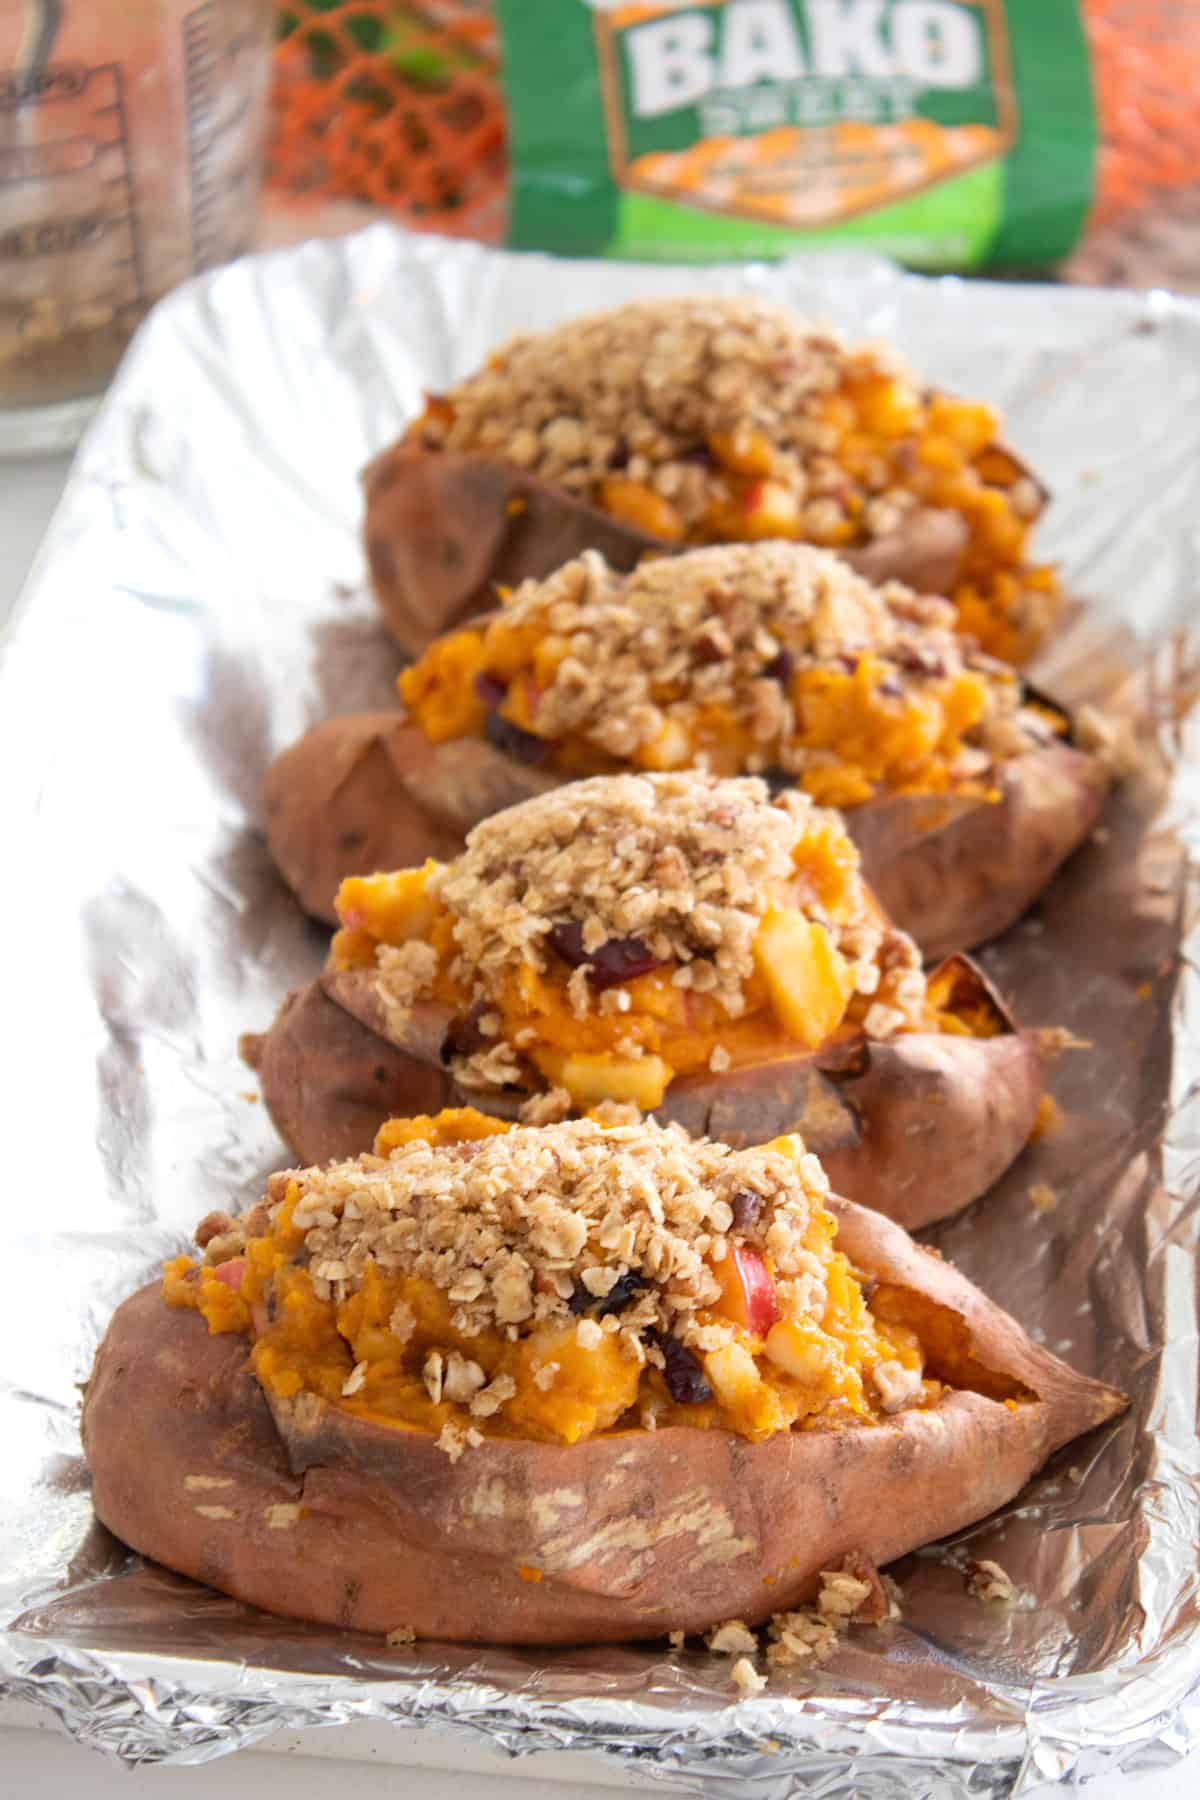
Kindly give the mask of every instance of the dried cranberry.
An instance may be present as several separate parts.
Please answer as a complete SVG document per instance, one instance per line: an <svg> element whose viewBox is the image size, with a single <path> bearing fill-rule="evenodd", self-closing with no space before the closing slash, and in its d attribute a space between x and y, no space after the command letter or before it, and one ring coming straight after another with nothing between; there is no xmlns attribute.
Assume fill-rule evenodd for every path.
<svg viewBox="0 0 1200 1800"><path fill-rule="evenodd" d="M568 1304L571 1314L578 1315L594 1312L598 1318L621 1313L631 1305L645 1284L639 1272L631 1269L621 1276L605 1296L595 1296L581 1283L577 1283Z"/></svg>
<svg viewBox="0 0 1200 1800"><path fill-rule="evenodd" d="M485 671L476 675L474 683L475 693L482 704L490 711L498 707L505 698L507 691L507 684Z"/></svg>
<svg viewBox="0 0 1200 1800"><path fill-rule="evenodd" d="M535 766L543 764L551 757L553 745L527 731L493 711L488 713L485 728L487 738L497 748L523 762Z"/></svg>
<svg viewBox="0 0 1200 1800"><path fill-rule="evenodd" d="M479 1022L487 1008L484 1002L480 1001L473 1004L468 1012L455 1018L450 1024L440 1052L442 1063L447 1066L454 1057L468 1057L489 1046L492 1041L484 1036L479 1027Z"/></svg>
<svg viewBox="0 0 1200 1800"><path fill-rule="evenodd" d="M728 660L732 653L732 645L727 634L718 623L710 623L694 636L692 650L695 660L700 663L710 665Z"/></svg>
<svg viewBox="0 0 1200 1800"><path fill-rule="evenodd" d="M678 459L707 468L712 468L716 466L716 456L707 444L700 444L681 452Z"/></svg>
<svg viewBox="0 0 1200 1800"><path fill-rule="evenodd" d="M555 953L574 968L589 960L588 955L583 946L583 929L581 923L561 921L552 926L548 934L548 940Z"/></svg>
<svg viewBox="0 0 1200 1800"><path fill-rule="evenodd" d="M762 1196L750 1190L740 1190L732 1197L731 1204L734 1228L742 1232L753 1229L759 1218L764 1204Z"/></svg>
<svg viewBox="0 0 1200 1800"><path fill-rule="evenodd" d="M553 926L548 935L549 944L561 958L572 967L588 966L592 986L598 990L614 987L663 966L645 943L636 938L616 938L608 940L593 952L584 949L582 924L564 921Z"/></svg>
<svg viewBox="0 0 1200 1800"><path fill-rule="evenodd" d="M615 471L623 469L628 465L630 454L628 447L619 442L610 452L607 459L608 468Z"/></svg>
<svg viewBox="0 0 1200 1800"><path fill-rule="evenodd" d="M790 681L795 669L795 660L791 652L782 648L763 668L763 675L773 679L786 686Z"/></svg>
<svg viewBox="0 0 1200 1800"><path fill-rule="evenodd" d="M664 1355L664 1376L669 1393L677 1403L686 1405L703 1403L713 1398L712 1390L704 1374L698 1356L677 1339L662 1333L655 1333L656 1339Z"/></svg>
<svg viewBox="0 0 1200 1800"><path fill-rule="evenodd" d="M556 954L573 967L590 960L583 944L583 925L575 921L561 920L551 926L547 935L547 941Z"/></svg>
<svg viewBox="0 0 1200 1800"><path fill-rule="evenodd" d="M598 1315L602 1317L623 1312L632 1304L644 1285L641 1275L635 1270L631 1269L619 1278L607 1295L603 1297L598 1308Z"/></svg>
<svg viewBox="0 0 1200 1800"><path fill-rule="evenodd" d="M842 653L835 659L846 672L852 675L856 673L860 660L857 655Z"/></svg>
<svg viewBox="0 0 1200 1800"><path fill-rule="evenodd" d="M773 797L796 786L796 778L792 773L778 765L770 765L761 772L761 778L766 784Z"/></svg>

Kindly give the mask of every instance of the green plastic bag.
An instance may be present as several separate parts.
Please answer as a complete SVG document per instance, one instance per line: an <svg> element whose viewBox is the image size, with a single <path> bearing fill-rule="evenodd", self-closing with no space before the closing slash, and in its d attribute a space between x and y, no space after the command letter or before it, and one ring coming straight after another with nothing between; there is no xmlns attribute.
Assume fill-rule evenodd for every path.
<svg viewBox="0 0 1200 1800"><path fill-rule="evenodd" d="M1049 266L1069 253L1082 233L1093 196L1097 133L1086 37L1076 0L551 0L497 0L510 135L510 244L571 254L698 261L781 256L806 247L864 243L912 266L932 269Z"/></svg>

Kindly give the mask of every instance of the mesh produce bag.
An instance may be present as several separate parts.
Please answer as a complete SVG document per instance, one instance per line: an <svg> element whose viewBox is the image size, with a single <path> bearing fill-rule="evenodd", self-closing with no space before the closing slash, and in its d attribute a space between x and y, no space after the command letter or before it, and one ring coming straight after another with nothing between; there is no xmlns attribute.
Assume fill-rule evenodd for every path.
<svg viewBox="0 0 1200 1800"><path fill-rule="evenodd" d="M392 209L411 226L495 242L503 235L506 210L505 125L495 21L487 0L433 0L419 7L392 4L390 0L289 0L278 7L278 37L268 173L273 185L299 197L360 200Z"/></svg>
<svg viewBox="0 0 1200 1800"><path fill-rule="evenodd" d="M1194 0L1083 0L1099 124L1095 203L1082 241L1064 271L1071 279L1116 285L1161 285L1200 290L1200 5Z"/></svg>

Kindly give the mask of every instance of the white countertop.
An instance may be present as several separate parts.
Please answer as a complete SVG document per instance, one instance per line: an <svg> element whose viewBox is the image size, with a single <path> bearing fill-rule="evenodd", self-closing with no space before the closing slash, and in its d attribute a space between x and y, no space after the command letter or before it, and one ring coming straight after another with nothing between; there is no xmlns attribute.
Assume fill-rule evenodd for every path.
<svg viewBox="0 0 1200 1800"><path fill-rule="evenodd" d="M591 1759L560 1754L511 1761L459 1746L442 1735L366 1724L304 1733L279 1734L266 1749L192 1768L139 1770L135 1779L140 1793L149 1783L181 1800L326 1800L331 1788L341 1800L379 1800L421 1795L419 1800L463 1800L464 1795L486 1796L486 1800L593 1800L605 1791L673 1793L659 1783L627 1781ZM110 1800L129 1800L129 1775L122 1767L65 1739L48 1715L0 1702L0 1800ZM0 632L20 592L66 478L70 459L57 457L22 463L0 463ZM1195 1800L1200 1791L1200 1754L1183 1766L1135 1779L1109 1776L1086 1787L1088 1800Z"/></svg>

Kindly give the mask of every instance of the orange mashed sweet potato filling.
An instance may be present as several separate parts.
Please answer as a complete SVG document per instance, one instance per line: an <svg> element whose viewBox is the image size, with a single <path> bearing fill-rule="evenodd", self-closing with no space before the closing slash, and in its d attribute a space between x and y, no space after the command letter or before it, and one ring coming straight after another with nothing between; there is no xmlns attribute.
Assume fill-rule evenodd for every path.
<svg viewBox="0 0 1200 1800"><path fill-rule="evenodd" d="M886 1324L876 1317L849 1262L834 1246L836 1223L823 1207L816 1209L804 1246L823 1268L826 1298L821 1316L752 1318L734 1256L716 1265L722 1298L700 1320L734 1326L732 1338L702 1360L712 1398L683 1405L672 1399L661 1371L633 1358L614 1332L580 1337L577 1321L541 1323L515 1339L497 1331L466 1337L454 1330L450 1299L422 1278L383 1270L368 1260L358 1288L341 1302L320 1297L303 1259L304 1235L292 1222L300 1190L292 1182L265 1235L248 1239L243 1258L213 1268L182 1255L164 1264L164 1297L169 1305L199 1311L212 1333L242 1332L251 1337L250 1363L264 1390L283 1399L309 1392L362 1418L437 1434L448 1425L476 1428L484 1435L572 1444L607 1430L682 1425L729 1429L755 1441L785 1430L877 1423L886 1411L867 1372L886 1362L911 1389L906 1405L936 1404L944 1384L926 1376L919 1331L902 1316ZM431 1350L459 1352L481 1366L487 1379L510 1375L515 1391L499 1413L476 1419L457 1401L431 1398L421 1371ZM513 1129L467 1108L385 1124L374 1147L380 1157L418 1136L431 1143L456 1143ZM388 1326L399 1302L406 1302L416 1326L402 1342ZM799 1140L783 1138L770 1148L798 1157L804 1152ZM557 1365L552 1386L539 1385L536 1375L549 1364ZM356 1369L362 1378L352 1393L344 1390ZM770 1257L762 1259L768 1280L774 1279Z"/></svg>
<svg viewBox="0 0 1200 1800"><path fill-rule="evenodd" d="M606 1101L633 1102L648 1112L661 1104L671 1080L713 1066L714 1052L723 1070L850 1041L862 1033L870 999L856 991L853 970L824 925L806 916L805 905L818 904L835 920L848 916L853 897L862 892L849 839L837 826L821 821L797 843L791 905L772 905L765 912L754 943L754 968L745 985L743 1014L732 1019L713 995L674 985L672 965L627 980L628 1009L609 1013L592 1008L581 1018L573 1008L567 986L571 970L550 952L544 972L525 964L492 998L505 1042L516 1043L552 1087L563 1087L582 1110ZM344 927L334 935L330 954L335 968L372 967L381 946L426 941L438 956L432 999L465 1011L472 997L451 971L455 956L452 914L426 891L438 864L431 859L420 869L345 879L335 903ZM959 996L953 965L929 978L920 1030L987 1038L1008 1029L998 1010L982 995Z"/></svg>
<svg viewBox="0 0 1200 1800"><path fill-rule="evenodd" d="M846 476L839 506L826 527L816 520L789 478L787 463L761 431L751 428L713 435L703 447L716 464L715 498L700 527L689 534L671 502L649 485L616 473L598 482L587 498L611 517L674 545L773 539L801 540L836 550L869 542L865 515L871 496L867 473L885 471L879 486L906 491L922 506L957 511L966 523L969 541L954 594L960 630L976 638L983 649L1015 665L1026 661L1036 647L1060 597L1056 574L1050 566L1026 563L1027 540L1037 511L1016 505L1014 493L1024 476L1020 465L996 443L1001 420L992 408L934 391L922 392L902 375L858 368L823 400L816 422L827 428L830 458ZM453 403L437 396L411 430L415 438L430 418L447 419ZM1032 595L1041 627L1030 622L1026 604Z"/></svg>
<svg viewBox="0 0 1200 1800"><path fill-rule="evenodd" d="M788 681L798 727L794 744L808 750L834 753L829 761L802 770L796 784L821 805L844 808L861 805L877 794L988 793L981 784L965 784L953 774L968 735L985 717L989 696L984 676L970 669L923 683L920 691L896 692L889 664L879 656L861 655L852 670L826 666L799 668ZM435 641L418 662L402 672L397 685L409 714L431 742L486 735L488 713L476 690L476 678L485 674L508 688L496 711L499 718L537 737L537 702L569 648L567 641L533 626L514 624L502 613L482 630L468 629ZM719 776L746 773L760 749L747 723L722 705L710 703L696 708L688 724L673 716L661 736L637 746L627 766L654 771L703 765ZM566 737L553 745L557 765L576 775L609 773L621 766L584 740ZM679 695L666 684L655 684L651 698L664 707Z"/></svg>

